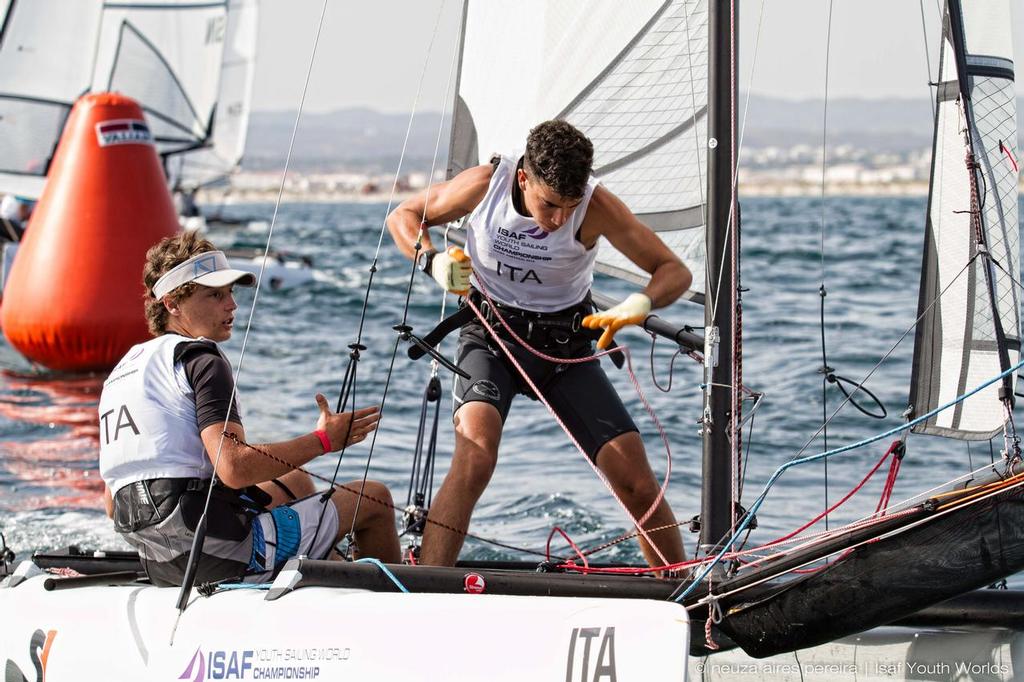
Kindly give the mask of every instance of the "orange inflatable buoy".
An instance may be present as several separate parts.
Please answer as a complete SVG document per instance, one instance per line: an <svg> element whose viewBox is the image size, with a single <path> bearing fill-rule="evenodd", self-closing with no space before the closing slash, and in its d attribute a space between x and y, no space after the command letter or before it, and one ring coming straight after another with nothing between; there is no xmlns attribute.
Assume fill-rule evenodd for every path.
<svg viewBox="0 0 1024 682"><path fill-rule="evenodd" d="M146 251L164 237L175 234L179 228L173 202L142 109L133 100L112 92L85 95L72 107L45 185L4 289L0 319L6 339L27 358L53 370L75 372L110 370L132 345L149 338L144 317L142 274Z"/></svg>

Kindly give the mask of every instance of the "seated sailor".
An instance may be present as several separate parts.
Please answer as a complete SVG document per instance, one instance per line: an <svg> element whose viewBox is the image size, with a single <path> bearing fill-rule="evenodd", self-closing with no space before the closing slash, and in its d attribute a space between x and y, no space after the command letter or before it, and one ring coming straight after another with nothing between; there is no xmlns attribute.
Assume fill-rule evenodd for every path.
<svg viewBox="0 0 1024 682"><path fill-rule="evenodd" d="M188 561L193 537L212 481L214 486L207 516L207 532L197 575L199 582L241 577L251 581L267 579L293 555L324 559L335 544L353 530L357 554L396 563L400 554L389 492L381 483L356 481L335 489L331 495L317 494L309 475L297 468L322 454L363 441L376 427L380 412L376 406L343 413L332 413L323 395L316 395L320 413L314 431L287 441L247 446L230 364L217 345L231 337L236 306L232 293L233 285L254 285L253 274L231 269L224 254L191 232L164 239L148 252L144 273L146 319L154 338L131 348L105 381L100 401L100 469L115 527L138 552L150 579L157 585L181 584Z"/></svg>

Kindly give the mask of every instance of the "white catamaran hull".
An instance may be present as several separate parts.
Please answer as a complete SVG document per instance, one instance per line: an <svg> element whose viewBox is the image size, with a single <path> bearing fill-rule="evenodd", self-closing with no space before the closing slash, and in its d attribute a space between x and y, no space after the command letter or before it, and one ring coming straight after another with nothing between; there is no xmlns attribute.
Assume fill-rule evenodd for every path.
<svg viewBox="0 0 1024 682"><path fill-rule="evenodd" d="M0 589L0 663L6 663L6 682L29 680L142 680L299 679L322 680L684 680L686 673L689 629L686 609L673 603L650 600L386 593L342 588L305 587L268 602L265 590L243 589L194 598L181 619L171 644L178 590L140 585L87 587L49 592L42 587L47 576L38 576L9 589Z"/></svg>

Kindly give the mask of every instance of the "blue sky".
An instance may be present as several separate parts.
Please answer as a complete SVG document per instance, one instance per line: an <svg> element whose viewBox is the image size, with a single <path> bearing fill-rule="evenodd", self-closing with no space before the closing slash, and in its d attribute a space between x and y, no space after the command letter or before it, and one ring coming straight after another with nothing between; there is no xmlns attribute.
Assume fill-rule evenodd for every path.
<svg viewBox="0 0 1024 682"><path fill-rule="evenodd" d="M306 102L306 111L319 112L359 105L389 112L411 111L435 23L438 27L417 107L421 110L441 110L449 61L456 41L462 0L331 0L328 7ZM924 6L934 78L939 0L834 0L829 75L829 97L929 97L921 13ZM761 22L762 0L746 0L741 3L741 82L754 92L796 99L821 97L824 91L825 34L829 2L825 0L767 0ZM272 0L261 3L260 47L253 106L258 110L293 110L298 104L323 0ZM1024 63L1024 8L1015 7L1014 26L1017 64ZM752 79L751 62L758 23L762 27Z"/></svg>

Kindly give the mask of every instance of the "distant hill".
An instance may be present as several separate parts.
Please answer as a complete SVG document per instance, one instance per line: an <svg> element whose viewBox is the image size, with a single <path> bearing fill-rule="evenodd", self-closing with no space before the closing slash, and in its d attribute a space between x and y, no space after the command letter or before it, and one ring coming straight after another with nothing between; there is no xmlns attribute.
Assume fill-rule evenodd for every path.
<svg viewBox="0 0 1024 682"><path fill-rule="evenodd" d="M303 114L296 137L291 167L307 172L347 169L367 171L395 171L409 122L409 114L389 114L363 108L353 108L318 114ZM257 112L251 115L244 162L246 170L277 169L283 167L295 120L295 112ZM423 112L416 115L410 135L405 165L410 170L429 170L441 119L439 112ZM447 159L447 146L443 141L440 151L441 164Z"/></svg>
<svg viewBox="0 0 1024 682"><path fill-rule="evenodd" d="M409 121L408 114L386 114L362 107L318 114L303 114L293 153L292 168L306 172L347 169L371 172L390 172L396 167ZM828 103L828 142L829 146L850 145L871 152L891 151L897 154L927 148L931 143L932 116L930 103L920 98L906 99L835 99ZM798 145L821 146L823 100L794 101L756 95L749 100L743 145L753 147L792 147ZM251 118L244 166L249 170L280 169L283 165L294 122L294 112L254 112ZM424 112L415 116L404 167L410 170L429 170L441 119L439 112ZM447 124L445 120L438 166L444 165L447 149ZM741 117L746 100L740 96ZM1022 103L1018 99L1018 117L1022 112Z"/></svg>

